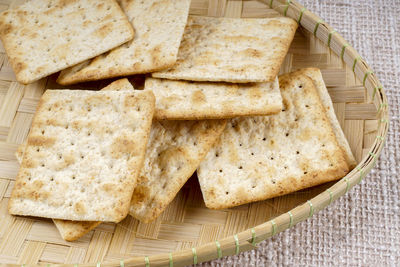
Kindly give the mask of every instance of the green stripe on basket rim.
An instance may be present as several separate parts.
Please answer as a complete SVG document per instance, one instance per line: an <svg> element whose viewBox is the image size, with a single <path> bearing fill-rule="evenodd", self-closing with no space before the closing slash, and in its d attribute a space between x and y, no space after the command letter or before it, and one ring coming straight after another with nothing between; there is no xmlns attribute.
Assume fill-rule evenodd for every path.
<svg viewBox="0 0 400 267"><path fill-rule="evenodd" d="M329 33L328 38L327 44L329 48L330 48L330 47L332 36L335 32L336 34L336 30L333 30Z"/></svg>
<svg viewBox="0 0 400 267"><path fill-rule="evenodd" d="M235 245L235 252L237 256L240 252L240 247L239 240L237 234L234 235Z"/></svg>
<svg viewBox="0 0 400 267"><path fill-rule="evenodd" d="M169 254L169 267L173 267L173 257L171 251Z"/></svg>
<svg viewBox="0 0 400 267"><path fill-rule="evenodd" d="M307 9L304 7L303 7L300 12L298 20L297 21L299 25L301 22L302 16L303 18L303 14Z"/></svg>
<svg viewBox="0 0 400 267"><path fill-rule="evenodd" d="M307 200L307 202L310 208L309 216L307 217L312 217L314 212L314 208L312 202L309 200Z"/></svg>
<svg viewBox="0 0 400 267"><path fill-rule="evenodd" d="M193 264L197 264L198 263L197 254L196 248L193 247L192 249L193 259Z"/></svg>
<svg viewBox="0 0 400 267"><path fill-rule="evenodd" d="M289 7L291 3L291 0L287 0L287 4L284 10L284 16L286 17L287 16L287 12Z"/></svg>
<svg viewBox="0 0 400 267"><path fill-rule="evenodd" d="M353 74L355 72L355 68L358 61L359 60L363 59L359 56L357 56L354 60L352 68Z"/></svg>
<svg viewBox="0 0 400 267"><path fill-rule="evenodd" d="M319 27L320 24L323 23L324 23L324 21L320 19L321 20L318 20L315 26L313 33L316 38L317 31Z"/></svg>
<svg viewBox="0 0 400 267"><path fill-rule="evenodd" d="M256 236L255 229L253 228L251 228L251 231L252 237L251 243L254 247L256 244Z"/></svg>
<svg viewBox="0 0 400 267"><path fill-rule="evenodd" d="M345 43L342 48L341 53L341 58L343 61L344 55L346 48L350 46L348 43Z"/></svg>
<svg viewBox="0 0 400 267"><path fill-rule="evenodd" d="M363 86L365 87L366 80L369 75L374 73L374 72L370 70L366 72L363 79Z"/></svg>
<svg viewBox="0 0 400 267"><path fill-rule="evenodd" d="M216 247L217 247L217 251L218 259L222 258L222 252L221 247L219 241L215 241Z"/></svg>

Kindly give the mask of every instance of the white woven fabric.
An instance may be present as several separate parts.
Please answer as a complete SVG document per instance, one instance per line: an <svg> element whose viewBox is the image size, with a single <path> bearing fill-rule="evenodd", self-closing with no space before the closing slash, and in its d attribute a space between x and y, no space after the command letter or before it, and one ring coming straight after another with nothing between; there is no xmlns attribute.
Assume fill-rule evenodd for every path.
<svg viewBox="0 0 400 267"><path fill-rule="evenodd" d="M400 266L400 260L400 95L400 0L301 0L302 4L309 10L317 14L338 31L360 54L370 65L383 85L389 100L391 121L387 142L374 170L358 185L326 209L316 214L311 218L260 244L259 249L202 264L201 266L356 266Z"/></svg>

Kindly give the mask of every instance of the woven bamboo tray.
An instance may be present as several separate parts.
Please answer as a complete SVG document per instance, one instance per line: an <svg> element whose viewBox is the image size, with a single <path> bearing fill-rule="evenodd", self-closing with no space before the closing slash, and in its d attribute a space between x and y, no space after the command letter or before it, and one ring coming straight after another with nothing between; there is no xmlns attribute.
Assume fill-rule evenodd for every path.
<svg viewBox="0 0 400 267"><path fill-rule="evenodd" d="M62 88L55 83L55 75L26 86L18 84L2 47L0 50L0 258L0 263L21 264L68 264L114 266L181 266L210 260L252 249L260 242L306 219L325 207L359 183L372 168L383 147L388 128L388 118L387 101L383 88L367 64L349 44L325 22L295 1L288 1L192 0L190 13L195 15L237 17L271 17L283 15L291 17L299 22L301 26L297 32L288 54L281 69L281 73L305 67L319 67L329 90L337 116L359 165L340 181L301 191L282 197L219 211L206 209L204 204L196 177L192 177L162 215L152 224L143 224L129 216L119 224L104 223L76 242L63 241L51 220L17 217L7 214L7 204L19 166L14 155L18 145L26 138L38 100L46 88ZM73 87L99 89L111 81L103 81ZM0 0L1 11L25 1Z"/></svg>

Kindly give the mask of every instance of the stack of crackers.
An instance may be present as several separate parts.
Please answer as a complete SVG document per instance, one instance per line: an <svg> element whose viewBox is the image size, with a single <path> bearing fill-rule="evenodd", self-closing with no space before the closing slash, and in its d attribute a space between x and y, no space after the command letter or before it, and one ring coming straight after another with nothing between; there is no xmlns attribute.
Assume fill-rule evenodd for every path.
<svg viewBox="0 0 400 267"><path fill-rule="evenodd" d="M297 23L289 18L241 19L188 16L190 0L150 0L146 1L112 0L34 0L15 9L3 12L0 17L0 36L19 82L26 84L60 71L57 82L64 85L132 75L145 74L144 90L135 89L127 78L121 78L99 91L77 90L47 90L40 100L26 143L18 147L17 156L21 165L9 203L9 213L19 215L52 218L63 238L69 241L76 240L102 222L119 222L129 214L142 222L150 222L159 216L196 170L206 206L213 209L222 209L278 196L343 177L354 167L356 163L335 115L332 103L319 70L311 68L277 76L297 28Z"/></svg>

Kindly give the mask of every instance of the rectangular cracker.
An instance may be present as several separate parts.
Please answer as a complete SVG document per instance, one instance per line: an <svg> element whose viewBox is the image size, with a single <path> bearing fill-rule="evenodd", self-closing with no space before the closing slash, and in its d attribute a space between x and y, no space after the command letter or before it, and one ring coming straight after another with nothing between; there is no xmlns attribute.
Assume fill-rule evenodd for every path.
<svg viewBox="0 0 400 267"><path fill-rule="evenodd" d="M239 84L225 83L176 81L166 79L146 78L145 85L145 90L150 90L156 95L156 105L155 118L159 119L178 120L185 120L213 119L230 118L240 116L270 115L280 112L282 107L282 101L277 77L274 82L262 83Z"/></svg>
<svg viewBox="0 0 400 267"><path fill-rule="evenodd" d="M296 31L298 25L294 20L285 17L256 19L217 18L189 16L188 21L179 50L177 64L167 70L153 73L152 76L158 78L177 79L197 81L220 81L241 83L246 82L272 82L276 77Z"/></svg>
<svg viewBox="0 0 400 267"><path fill-rule="evenodd" d="M200 121L163 121L153 122L149 140L147 147L145 161L143 168L139 176L138 184L134 191L130 209L130 215L139 220L146 223L151 221L159 216L174 198L180 189L196 170L200 163L221 134L226 124L226 120L202 120Z"/></svg>
<svg viewBox="0 0 400 267"><path fill-rule="evenodd" d="M318 92L310 78L300 73L292 73L281 76L279 80L283 102L283 111L277 115L231 119L222 135L218 144L212 148L198 169L198 176L206 206L213 209L227 208L255 201L271 198L340 178L346 175L349 170L344 153L339 146L323 105L320 100Z"/></svg>
<svg viewBox="0 0 400 267"><path fill-rule="evenodd" d="M74 221L54 219L53 220L63 239L67 241L74 241L78 239L99 225L102 222L84 221ZM102 89L103 91L108 90L129 90L133 91L134 89L129 80L125 78L113 82L107 86ZM16 152L16 157L19 163L21 164L24 152L26 148L26 142L19 146Z"/></svg>
<svg viewBox="0 0 400 267"><path fill-rule="evenodd" d="M3 12L0 16L0 36L18 81L22 83L27 84L98 55L118 46L132 39L134 35L133 29L124 13L115 0L77 0L73 1L57 0L34 0L26 3L14 9Z"/></svg>
<svg viewBox="0 0 400 267"><path fill-rule="evenodd" d="M47 90L40 100L29 135L21 166L9 203L9 213L19 215L27 215L69 220L118 222L126 216L139 171L143 163L144 155L154 109L154 95L150 92L98 92L78 90Z"/></svg>
<svg viewBox="0 0 400 267"><path fill-rule="evenodd" d="M122 0L120 2L122 8L129 18L135 30L135 39L105 54L99 56L94 59L72 67L62 71L57 81L59 84L67 85L85 81L90 81L119 76L123 76L142 73L146 73L164 69L171 67L176 62L179 47L189 12L190 0L176 0L172 1L164 0L132 1Z"/></svg>
<svg viewBox="0 0 400 267"><path fill-rule="evenodd" d="M342 129L338 120L336 116L330 96L323 79L321 72L318 68L306 68L298 71L298 72L307 76L312 79L315 86L318 91L319 96L326 111L327 116L330 122L334 132L339 145L345 153L346 162L352 170L357 164L357 163Z"/></svg>

